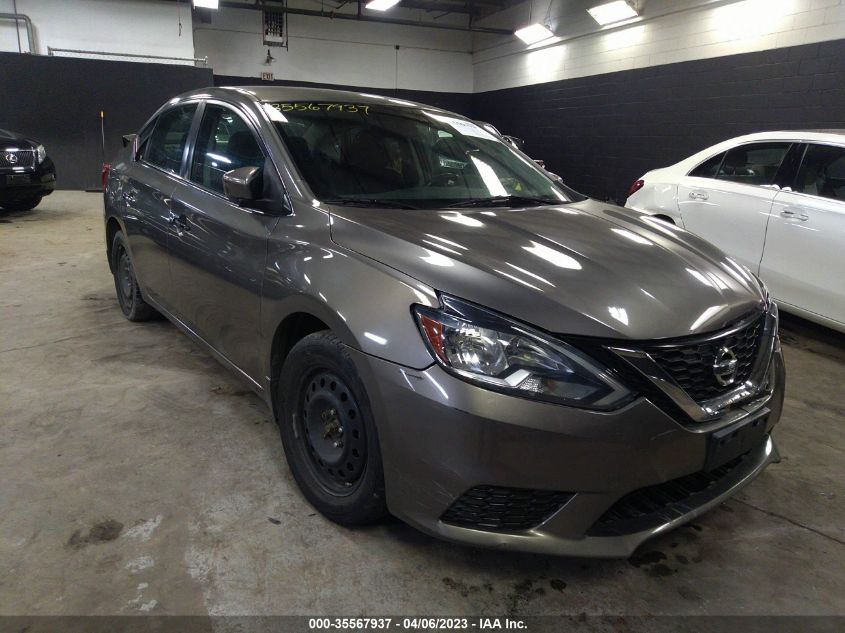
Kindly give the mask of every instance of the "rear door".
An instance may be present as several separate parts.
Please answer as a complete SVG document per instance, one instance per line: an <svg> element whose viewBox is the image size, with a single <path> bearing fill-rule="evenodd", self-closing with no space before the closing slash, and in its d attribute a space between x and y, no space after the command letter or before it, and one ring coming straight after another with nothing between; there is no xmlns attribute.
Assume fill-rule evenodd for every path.
<svg viewBox="0 0 845 633"><path fill-rule="evenodd" d="M168 248L169 220L172 194L178 183L188 139L197 103L178 106L162 112L150 128L142 133L137 159L128 163L128 167L120 176L122 202L125 206L123 217L137 279L149 297L166 310L172 310L173 304Z"/></svg>
<svg viewBox="0 0 845 633"><path fill-rule="evenodd" d="M225 197L223 189L223 174L231 170L246 166L264 168L268 161L254 125L247 123L245 114L223 103L206 102L186 171L186 176L173 193L173 210L174 233L170 243L172 280L177 298L177 312L190 328L253 380L260 383L260 300L268 237L278 218L276 214L239 205ZM271 170L265 169L265 179Z"/></svg>
<svg viewBox="0 0 845 633"><path fill-rule="evenodd" d="M710 159L692 171L679 182L678 193L679 208L685 228L711 242L751 270L757 273L764 246L767 222L776 190L774 186L779 169L792 144L788 142L761 142L740 145Z"/></svg>
<svg viewBox="0 0 845 633"><path fill-rule="evenodd" d="M840 322L845 324L845 146L818 144L809 144L806 149L800 169L791 187L786 187L775 196L760 273L775 298L809 312Z"/></svg>

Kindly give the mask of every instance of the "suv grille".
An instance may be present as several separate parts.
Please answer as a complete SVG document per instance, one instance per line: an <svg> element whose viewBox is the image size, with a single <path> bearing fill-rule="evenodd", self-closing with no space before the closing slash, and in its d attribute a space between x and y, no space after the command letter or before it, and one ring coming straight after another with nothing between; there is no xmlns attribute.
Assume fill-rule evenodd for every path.
<svg viewBox="0 0 845 633"><path fill-rule="evenodd" d="M469 490L456 500L440 518L443 522L461 526L492 531L518 531L530 529L542 523L561 508L573 496L569 493L560 492L485 486L478 486Z"/></svg>
<svg viewBox="0 0 845 633"><path fill-rule="evenodd" d="M0 168L23 167L33 167L35 156L35 152L31 150L20 150L16 151L0 150ZM17 160L13 158L10 160L13 155Z"/></svg>
<svg viewBox="0 0 845 633"><path fill-rule="evenodd" d="M688 393L690 397L699 403L725 394L734 389L750 377L758 352L763 322L761 317L737 332L700 343L695 343L648 347L644 348L645 352ZM713 368L718 354L723 347L729 349L737 358L737 368L735 380L730 385L721 385L717 380Z"/></svg>

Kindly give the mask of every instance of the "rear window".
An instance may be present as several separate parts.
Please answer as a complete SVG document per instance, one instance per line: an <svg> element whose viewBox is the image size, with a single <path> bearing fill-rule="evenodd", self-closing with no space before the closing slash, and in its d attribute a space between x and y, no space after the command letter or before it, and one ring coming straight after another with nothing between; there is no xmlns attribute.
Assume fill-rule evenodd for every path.
<svg viewBox="0 0 845 633"><path fill-rule="evenodd" d="M722 163L725 153L723 152L708 159L690 172L688 176L706 178L715 178Z"/></svg>
<svg viewBox="0 0 845 633"><path fill-rule="evenodd" d="M725 156L717 175L717 179L753 185L763 185L773 183L782 162L791 145L791 142L769 142L767 143L754 143L740 146L729 150Z"/></svg>
<svg viewBox="0 0 845 633"><path fill-rule="evenodd" d="M183 153L196 108L196 104L188 104L170 109L160 115L157 120L151 136L147 142L144 152L144 161L177 175L181 168Z"/></svg>

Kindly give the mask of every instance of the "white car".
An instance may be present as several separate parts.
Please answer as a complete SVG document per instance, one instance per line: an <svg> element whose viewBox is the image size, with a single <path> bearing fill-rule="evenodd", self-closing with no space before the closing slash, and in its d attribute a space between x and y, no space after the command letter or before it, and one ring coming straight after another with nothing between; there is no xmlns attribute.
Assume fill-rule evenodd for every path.
<svg viewBox="0 0 845 633"><path fill-rule="evenodd" d="M670 221L710 241L763 279L783 309L840 331L845 331L845 130L758 132L722 142L669 167L650 171L632 185L626 207Z"/></svg>

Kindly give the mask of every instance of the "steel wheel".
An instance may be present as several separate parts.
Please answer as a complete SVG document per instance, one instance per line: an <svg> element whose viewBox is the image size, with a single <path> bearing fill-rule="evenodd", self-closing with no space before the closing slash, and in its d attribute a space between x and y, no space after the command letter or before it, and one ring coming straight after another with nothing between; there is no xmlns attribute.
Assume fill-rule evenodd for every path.
<svg viewBox="0 0 845 633"><path fill-rule="evenodd" d="M146 321L156 317L158 313L143 299L135 273L131 257L122 232L118 231L113 238L111 266L113 273L115 289L121 310L125 317L131 321Z"/></svg>
<svg viewBox="0 0 845 633"><path fill-rule="evenodd" d="M118 254L117 277L118 277L119 297L121 305L127 309L131 309L132 303L134 296L134 276L130 257L123 247L121 246Z"/></svg>
<svg viewBox="0 0 845 633"><path fill-rule="evenodd" d="M344 380L330 371L318 370L307 380L303 381L303 388L298 407L299 437L304 446L309 466L318 483L334 495L347 495L354 491L365 469L367 454L366 434L358 404L351 390Z"/></svg>

